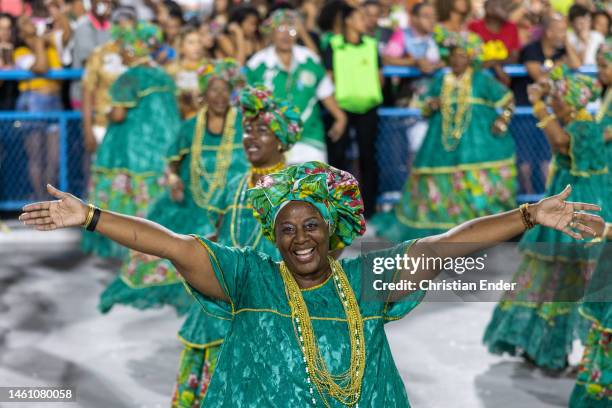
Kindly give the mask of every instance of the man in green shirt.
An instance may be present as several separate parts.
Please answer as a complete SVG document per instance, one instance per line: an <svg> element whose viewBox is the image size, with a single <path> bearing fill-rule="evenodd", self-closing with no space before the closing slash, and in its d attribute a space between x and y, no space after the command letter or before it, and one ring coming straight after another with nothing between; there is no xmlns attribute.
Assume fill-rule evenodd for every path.
<svg viewBox="0 0 612 408"><path fill-rule="evenodd" d="M335 141L343 135L346 124L346 115L338 106L334 97L334 86L318 56L308 48L296 44L297 36L303 29L298 16L293 10L281 9L274 12L267 22L273 44L255 54L246 64L246 74L249 85L262 84L269 88L277 98L290 100L300 110L304 128L302 139L288 152L287 161L289 165L309 161L318 161L327 162L327 157L324 127L318 102L320 101L334 118L334 123L329 132L329 137Z"/></svg>

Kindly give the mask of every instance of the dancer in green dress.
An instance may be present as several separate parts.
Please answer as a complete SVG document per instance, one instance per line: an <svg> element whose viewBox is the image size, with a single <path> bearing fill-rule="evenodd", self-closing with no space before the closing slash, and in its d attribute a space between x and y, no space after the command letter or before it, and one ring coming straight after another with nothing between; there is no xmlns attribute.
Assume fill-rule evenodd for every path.
<svg viewBox="0 0 612 408"><path fill-rule="evenodd" d="M244 172L247 166L241 143L242 129L240 114L231 104L231 94L238 87L244 84L245 80L234 60L228 59L207 63L198 70L200 90L204 98L204 106L195 117L183 123L178 135L169 152L166 188L145 217L179 233L194 233L206 235L215 231L219 209L212 204L223 190L226 180ZM181 314L187 313L192 301L191 296L185 292L182 281L172 264L164 259L155 259L133 252L126 256L119 275L102 293L99 307L102 312L107 312L116 304L125 304L141 309L171 305Z"/></svg>
<svg viewBox="0 0 612 408"><path fill-rule="evenodd" d="M280 171L285 167L284 155L300 138L302 129L299 112L288 104L273 97L271 91L263 87L249 87L240 94L240 105L243 115L243 126L244 130L243 145L251 167L244 175L239 175L230 181L217 202L222 211L221 220L216 234L216 243L238 248L250 247L259 252L269 255L275 260L280 261L281 257L275 245L264 237L260 225L253 215L253 210L248 200L247 191L255 185L263 176ZM172 408L185 408L198 407L206 394L212 375L216 366L223 339L229 331L232 317L231 310L223 310L213 303L201 300L192 305L188 316L179 333L179 338L184 345L181 357L177 382L173 395Z"/></svg>
<svg viewBox="0 0 612 408"><path fill-rule="evenodd" d="M141 22L134 28L113 27L113 38L122 44L122 59L130 68L118 78L110 88L112 110L108 113L110 122L103 142L97 152L90 179L90 200L102 208L136 216L145 216L151 205L163 190L159 182L163 176L165 167L164 154L175 138L181 122L175 96L176 88L172 79L148 56L161 40L161 32L158 27L148 23ZM99 256L122 258L128 251L102 236L84 235L81 247L86 252L91 252Z"/></svg>
<svg viewBox="0 0 612 408"><path fill-rule="evenodd" d="M447 31L440 26L435 29L434 37L439 45L442 57L451 65L451 71L439 74L433 81L426 95L422 114L429 117L429 125L427 133L413 165L401 199L391 212L377 215L374 221L378 234L394 242L443 232L468 219L503 211L515 206L516 174L514 141L507 131L514 107L512 93L487 72L480 69L481 41L475 34L459 34Z"/></svg>
<svg viewBox="0 0 612 408"><path fill-rule="evenodd" d="M584 211L599 211L596 205L566 201L571 192L570 186L560 194L518 209L469 221L442 234L400 244L391 248L337 261L329 255L331 251L349 246L355 237L364 233L363 203L356 179L348 173L318 162L307 162L264 177L248 192L256 219L260 222L264 237L275 243L284 261L278 263L270 256L249 248L232 248L215 243L202 237L178 234L150 221L101 210L51 186L47 190L58 200L31 204L24 207L20 220L40 230L79 226L95 231L135 250L171 260L198 298L228 307L233 319L202 407L249 407L278 406L289 407L330 406L409 407L407 395L385 334L384 323L402 318L421 301L423 291L384 293L380 301L365 295L362 290L372 276L376 259L420 256L460 257L510 239L537 224L561 230L574 237L600 235L605 227L602 218ZM391 271L392 275L385 283L410 282L415 285L432 278L441 271L425 269L425 262L415 269ZM454 242L472 243L468 246L436 245Z"/></svg>
<svg viewBox="0 0 612 408"><path fill-rule="evenodd" d="M583 305L580 309L580 313L592 324L586 341L584 354L580 364L576 384L572 393L570 403L570 408L604 408L612 405L612 283L610 279L610 273L612 267L612 215L609 210L604 216L607 222L607 246L598 262L597 268L590 283L593 294L589 290ZM612 94L612 38L599 48L597 56L598 73L601 83L608 88L603 98L603 102L595 118L601 125L606 137L607 162L612 164L612 111L610 106ZM608 203L612 198L612 176L608 174Z"/></svg>
<svg viewBox="0 0 612 408"><path fill-rule="evenodd" d="M589 278L592 274L602 247L593 243L586 245L558 232L537 227L523 236L520 246L523 257L513 281L518 283L518 289L505 294L495 311L484 335L484 342L491 352L499 354L506 352L513 354L521 353L535 365L552 370L560 370L566 367L573 340L584 336L585 324L578 312L579 301L585 290ZM600 89L591 77L571 73L565 65L550 70L549 82L530 86L529 93L535 115L540 121L537 126L543 129L554 152L552 175L547 189L548 195L561 190L570 183L573 187L573 194L580 201L596 203L602 207L604 216L609 211L610 199L607 181L609 177L602 130L584 107L600 95ZM541 99L550 95L551 115Z"/></svg>

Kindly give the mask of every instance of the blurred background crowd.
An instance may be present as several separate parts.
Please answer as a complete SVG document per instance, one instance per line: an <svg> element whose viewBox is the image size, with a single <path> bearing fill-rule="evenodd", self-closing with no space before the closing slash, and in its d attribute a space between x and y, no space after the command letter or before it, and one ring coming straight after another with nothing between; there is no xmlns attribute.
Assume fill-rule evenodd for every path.
<svg viewBox="0 0 612 408"><path fill-rule="evenodd" d="M595 64L597 50L611 33L612 2L590 0L253 0L0 0L0 70L25 70L42 76L3 80L0 71L0 110L31 112L78 110L82 112L82 141L87 152L94 153L104 134L110 102L107 89L126 68L117 44L112 40L111 27L143 20L154 22L162 28L163 37L153 54L155 61L166 69L181 91L179 102L183 119L196 113L198 102L197 68L208 58L232 58L248 69L248 80L262 82L289 97L311 116L305 125L305 143L314 148L307 159L319 159L345 169L348 158L358 157L362 168L376 168L375 144L380 106L416 108L434 73L445 66L433 37L437 25L451 32L474 32L483 40L483 66L491 71L500 82L512 90L516 105L528 106L527 86L539 80L555 65L563 63L574 69ZM29 166L29 180L35 196L44 195L41 186L55 178L58 159L57 126L50 125L45 130L47 138L28 138L23 144L30 162L45 162ZM375 76L351 62L349 54L337 52L332 43L335 34L352 44L375 45L375 51L355 57L371 59L380 72ZM270 35L264 22L277 9L293 9L300 17L294 27L286 27L287 35ZM378 190L377 181L362 173L361 180L369 212ZM57 79L44 73L64 68L85 68L82 79ZM421 73L417 76L403 77L381 74L384 66L413 67ZM357 106L351 106L351 88L358 82L371 97ZM521 169L522 191L528 194L538 191L531 185L530 168ZM502 67L520 63L526 70L526 75L512 76ZM412 152L425 132L416 127L410 136ZM279 91L279 66L285 66L284 91ZM311 64L307 74L296 66ZM356 136L341 138L345 131ZM266 52L272 45L277 52ZM351 157L351 149L360 152Z"/></svg>

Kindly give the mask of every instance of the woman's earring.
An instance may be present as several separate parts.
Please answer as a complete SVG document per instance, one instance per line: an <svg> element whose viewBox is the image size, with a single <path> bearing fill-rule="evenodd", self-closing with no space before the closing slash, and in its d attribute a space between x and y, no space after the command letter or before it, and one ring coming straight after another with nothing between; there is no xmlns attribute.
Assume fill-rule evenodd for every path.
<svg viewBox="0 0 612 408"><path fill-rule="evenodd" d="M278 151L281 152L283 151L283 146L282 145L278 145Z"/></svg>

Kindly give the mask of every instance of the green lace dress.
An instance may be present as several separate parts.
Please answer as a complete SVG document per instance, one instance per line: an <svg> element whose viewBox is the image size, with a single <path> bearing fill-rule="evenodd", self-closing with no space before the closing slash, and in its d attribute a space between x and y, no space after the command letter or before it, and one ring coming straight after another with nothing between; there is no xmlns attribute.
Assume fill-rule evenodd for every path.
<svg viewBox="0 0 612 408"><path fill-rule="evenodd" d="M212 134L205 126L205 110L201 111L193 118L184 122L175 143L170 147L168 161L179 161L179 174L184 186L184 199L180 202L172 201L169 188L165 188L146 216L146 218L158 223L177 233L185 234L194 233L206 235L214 232L220 210L212 204L221 193L226 180L246 171L247 163L241 142L242 136L241 117L235 109L230 109L227 116L225 129L222 135ZM108 286L101 296L99 307L102 312L107 312L116 304L125 304L141 309L171 305L181 314L187 313L193 299L184 289L182 280L170 261L164 259L147 262L131 253L125 257L118 277Z"/></svg>
<svg viewBox="0 0 612 408"><path fill-rule="evenodd" d="M163 192L160 182L163 176L165 165L165 153L176 137L180 126L180 118L175 96L176 88L173 81L162 69L145 65L138 65L129 69L114 82L109 91L112 99L111 105L127 108L127 115L123 122L109 124L105 137L97 152L90 179L89 200L101 209L119 212L123 214L145 217L154 200ZM100 235L84 231L81 247L83 251L93 253L99 256L120 258L127 254L127 249Z"/></svg>
<svg viewBox="0 0 612 408"><path fill-rule="evenodd" d="M211 302L200 299L200 302L205 302L204 308L198 301L192 304L188 316L179 333L179 339L184 345L180 360L177 381L173 394L172 408L189 408L199 406L205 395L216 367L223 340L230 329L232 317L230 305L223 308ZM260 224L253 216L253 210L247 199L248 181L251 177L250 172L233 178L220 196L217 204L223 213L217 235L218 244L239 248L250 247L259 252L270 255L274 260L280 260L280 255L275 245L263 236Z"/></svg>
<svg viewBox="0 0 612 408"><path fill-rule="evenodd" d="M612 284L610 280L610 273L612 269L612 244L609 240L590 283L591 290L587 292L584 304L580 309L580 313L591 323L585 346L585 350L580 365L576 384L572 393L570 403L570 408L602 408L612 406ZM603 129L612 130L612 91L608 89L604 102L596 118L601 125ZM612 177L609 173L607 180L609 184L607 202L612 201ZM606 147L608 158L608 164L612 163L612 142L607 142ZM612 221L611 205L608 205L606 218L609 225Z"/></svg>
<svg viewBox="0 0 612 408"><path fill-rule="evenodd" d="M505 105L511 96L510 91L488 73L480 70L468 70L460 80L451 73L441 74L435 78L424 98L440 98L441 109L433 113L429 119L429 127L421 148L417 154L401 198L392 211L377 215L373 221L379 235L395 242L432 235L445 231L460 223L474 218L507 210L515 207L516 176L514 141L508 133L499 135L491 133L492 124L498 116L496 109Z"/></svg>
<svg viewBox="0 0 612 408"><path fill-rule="evenodd" d="M231 302L233 320L218 359L216 368L201 407L230 407L234 408L257 407L302 407L315 406L312 401L314 397L317 406L324 406L323 400L316 391L311 395L305 368L304 357L295 330L285 287L278 265L272 257L248 248L240 249L227 247L202 239L203 250L208 251L215 273ZM407 242L386 250L369 253L353 259L344 259L340 262L356 297L364 324L365 365L359 405L375 407L410 407L405 388L394 362L384 329L384 323L402 318L421 301L424 291L415 292L401 302L378 302L364 297L362 292L367 278L363 271L372 270L374 258L379 256L390 257L405 253L411 242ZM332 278L319 285L302 291L310 316L321 354L331 374L340 374L348 368L351 352L345 312ZM337 400L326 397L331 407L342 407ZM195 291L193 292L201 302L208 299ZM208 303L202 302L204 308Z"/></svg>
<svg viewBox="0 0 612 408"><path fill-rule="evenodd" d="M492 353L500 354L506 352L513 354L521 351L538 366L555 370L564 368L567 364L567 357L574 339L585 337L586 323L579 315L579 302L593 273L598 258L602 250L602 244L586 241L577 241L563 233L552 229L537 226L525 234L519 244L523 258L513 279L518 285L516 290L506 293L495 310L484 336L484 342ZM598 204L606 211L606 206L610 205L609 194L607 187L608 174L603 134L599 125L593 121L575 121L566 126L565 130L571 139L569 156L557 153L553 158L550 181L545 195L558 194L570 183L573 188L570 200Z"/></svg>

